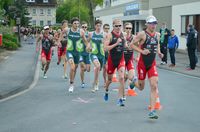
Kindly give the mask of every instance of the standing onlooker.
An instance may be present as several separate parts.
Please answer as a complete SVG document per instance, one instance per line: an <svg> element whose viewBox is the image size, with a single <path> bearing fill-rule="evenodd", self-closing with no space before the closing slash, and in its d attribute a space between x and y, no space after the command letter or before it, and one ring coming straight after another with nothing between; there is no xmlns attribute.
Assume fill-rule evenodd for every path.
<svg viewBox="0 0 200 132"><path fill-rule="evenodd" d="M188 25L188 29L187 42L187 47L190 64L188 69L187 67L187 70L194 70L196 66L197 61L195 53L197 47L197 43L198 39L197 38L198 34L196 30L195 30L193 25Z"/></svg>
<svg viewBox="0 0 200 132"><path fill-rule="evenodd" d="M175 65L175 52L179 45L179 41L177 36L175 35L175 31L173 28L171 31L171 35L168 40L168 47L171 61L171 65L170 63L169 67L175 67L176 63Z"/></svg>
<svg viewBox="0 0 200 132"><path fill-rule="evenodd" d="M167 30L166 24L164 23L163 22L160 30L161 37L160 35L160 46L161 52L164 56L162 59L162 60L161 64L164 65L162 64L167 64L167 51L168 37L170 36L170 32L168 28Z"/></svg>

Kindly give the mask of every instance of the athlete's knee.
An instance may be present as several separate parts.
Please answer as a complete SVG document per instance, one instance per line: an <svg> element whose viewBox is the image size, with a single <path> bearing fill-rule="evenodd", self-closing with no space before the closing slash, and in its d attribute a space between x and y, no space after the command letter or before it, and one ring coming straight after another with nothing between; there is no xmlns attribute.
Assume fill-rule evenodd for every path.
<svg viewBox="0 0 200 132"><path fill-rule="evenodd" d="M120 75L119 78L119 82L124 82L125 79L123 75Z"/></svg>
<svg viewBox="0 0 200 132"><path fill-rule="evenodd" d="M141 92L144 88L145 83L143 82L138 82L138 88Z"/></svg>

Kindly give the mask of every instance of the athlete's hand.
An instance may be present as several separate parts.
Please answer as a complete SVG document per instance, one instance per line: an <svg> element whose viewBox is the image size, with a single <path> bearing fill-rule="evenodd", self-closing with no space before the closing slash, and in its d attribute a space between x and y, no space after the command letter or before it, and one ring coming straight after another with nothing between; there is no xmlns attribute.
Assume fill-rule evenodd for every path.
<svg viewBox="0 0 200 132"><path fill-rule="evenodd" d="M158 55L161 59L165 56L163 54L159 52Z"/></svg>
<svg viewBox="0 0 200 132"><path fill-rule="evenodd" d="M86 50L88 53L91 52L92 49L89 44L86 48Z"/></svg>
<svg viewBox="0 0 200 132"><path fill-rule="evenodd" d="M144 51L143 49L141 53L144 55L147 55L151 52L147 49L144 49Z"/></svg>
<svg viewBox="0 0 200 132"><path fill-rule="evenodd" d="M117 43L118 44L122 42L122 39L120 38L118 38Z"/></svg>

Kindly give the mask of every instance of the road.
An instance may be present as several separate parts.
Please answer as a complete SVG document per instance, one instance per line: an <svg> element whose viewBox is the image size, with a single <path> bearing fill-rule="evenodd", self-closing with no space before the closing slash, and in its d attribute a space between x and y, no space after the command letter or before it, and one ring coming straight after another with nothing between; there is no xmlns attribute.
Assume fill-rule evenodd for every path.
<svg viewBox="0 0 200 132"><path fill-rule="evenodd" d="M163 109L157 113L160 115L159 120L149 120L147 114L148 114L147 107L149 103L149 88L148 81L144 91L141 92L137 91L138 96L134 97L128 97L124 107L117 106L117 93L115 90L111 90L110 94L110 98L108 102L103 101L103 81L101 76L100 83L100 91L93 93L91 91L92 82L94 77L93 72L87 73L86 80L86 88L80 88L80 81L79 70L77 73L74 93L70 94L68 92L69 81L64 80L62 77L62 65L56 66L56 56L54 56L48 72L48 79L43 79L41 71L40 72L39 79L35 87L22 94L21 94L14 98L0 102L0 132L84 132L131 132L145 132L143 131L152 132L196 132L200 130L200 107L199 102L200 96L200 79L187 76L159 69L159 91L161 103ZM116 83L111 85L111 89L116 89L117 85Z"/></svg>

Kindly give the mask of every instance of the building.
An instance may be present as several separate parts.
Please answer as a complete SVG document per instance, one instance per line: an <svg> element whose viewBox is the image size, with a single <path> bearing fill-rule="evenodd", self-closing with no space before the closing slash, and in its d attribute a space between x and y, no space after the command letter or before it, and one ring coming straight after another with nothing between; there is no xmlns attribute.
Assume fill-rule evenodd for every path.
<svg viewBox="0 0 200 132"><path fill-rule="evenodd" d="M166 22L169 29L173 28L178 36L180 40L180 49L186 49L186 38L187 28L188 24L193 24L198 32L199 32L199 40L200 40L200 8L199 10L200 4L200 0L175 0L171 1L157 0L150 0L149 7L149 8L151 11L157 18L159 22ZM199 52L200 50L200 41L199 41L198 48ZM158 29L160 26L161 25L158 25Z"/></svg>
<svg viewBox="0 0 200 132"><path fill-rule="evenodd" d="M188 24L194 24L196 29L199 33L199 41L200 39L200 8L199 10L200 4L200 0L172 0L168 1L162 0L104 0L104 5L101 7L97 7L95 11L94 10L94 15L96 19L100 19L105 23L112 25L112 20L115 18L121 18L124 22L128 21L132 23L133 25L133 32L134 34L142 30L145 26L145 20L148 15L152 15L152 14L157 17L158 21L158 25L157 30L159 30L161 23L165 22L166 23L168 28L171 29L171 28L175 29L176 33L178 36L180 40L180 49L186 49L186 35L187 29L186 29ZM200 40L198 46L200 52Z"/></svg>
<svg viewBox="0 0 200 132"><path fill-rule="evenodd" d="M100 19L104 22L102 23L107 23L111 25L112 25L112 20L115 18L119 18L123 20L123 22L131 22L133 25L133 34L134 34L140 31L145 27L145 23L146 17L150 14L149 11L149 4L148 0L105 0L104 3L103 7L97 7L94 13L94 17L97 19Z"/></svg>
<svg viewBox="0 0 200 132"><path fill-rule="evenodd" d="M56 0L26 0L26 1L28 4L28 8L29 16L31 19L31 25L33 26L37 26L52 25L56 23L56 8L57 4Z"/></svg>

